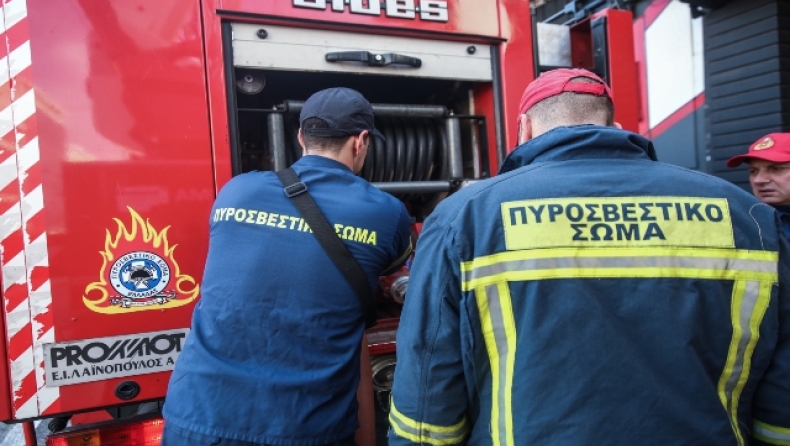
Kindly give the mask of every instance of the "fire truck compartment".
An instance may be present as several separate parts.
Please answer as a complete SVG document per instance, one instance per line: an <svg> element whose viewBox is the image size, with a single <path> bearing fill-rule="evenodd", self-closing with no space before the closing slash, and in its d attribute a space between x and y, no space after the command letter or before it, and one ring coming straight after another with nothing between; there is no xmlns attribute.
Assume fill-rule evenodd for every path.
<svg viewBox="0 0 790 446"><path fill-rule="evenodd" d="M462 42L457 42L377 35L363 33L293 28L278 26L243 24L232 24L233 64L237 67L260 68L276 68L294 71L344 72L358 74L386 74L425 78L479 81L492 81L490 49L487 45L473 45ZM369 64L352 59L351 53L369 52L374 57Z"/></svg>
<svg viewBox="0 0 790 446"><path fill-rule="evenodd" d="M360 175L380 188L397 196L407 203L418 221L427 215L441 198L466 182L486 176L489 170L486 117L480 110L490 108L492 104L475 104L475 90L492 83L491 46L458 42L369 35L337 31L290 29L286 27L232 24L232 53L233 69L228 74L232 95L231 126L235 126L236 137L233 146L235 173L257 170L276 170L289 166L301 156L301 149L296 138L299 125L298 116L305 99L322 88L349 87L360 91L373 105L377 128L384 133L386 141L372 139L365 165Z"/></svg>

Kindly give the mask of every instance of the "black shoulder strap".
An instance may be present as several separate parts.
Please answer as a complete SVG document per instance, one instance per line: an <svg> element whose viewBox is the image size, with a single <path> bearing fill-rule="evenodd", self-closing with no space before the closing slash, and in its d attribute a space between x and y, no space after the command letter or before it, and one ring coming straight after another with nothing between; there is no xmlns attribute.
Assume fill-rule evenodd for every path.
<svg viewBox="0 0 790 446"><path fill-rule="evenodd" d="M365 274L355 259L330 225L307 190L306 186L291 167L276 172L284 188L284 192L292 201L313 232L318 241L338 269L354 290L362 306L366 324L366 329L376 325L377 319L373 294Z"/></svg>

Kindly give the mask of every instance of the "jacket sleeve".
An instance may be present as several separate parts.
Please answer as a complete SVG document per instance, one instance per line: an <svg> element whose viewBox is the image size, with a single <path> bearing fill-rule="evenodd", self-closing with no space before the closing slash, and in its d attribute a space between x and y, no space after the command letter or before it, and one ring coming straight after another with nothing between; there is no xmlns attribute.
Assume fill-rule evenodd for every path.
<svg viewBox="0 0 790 446"><path fill-rule="evenodd" d="M466 415L467 395L462 362L459 310L460 290L460 263L453 249L453 238L449 231L434 220L429 219L419 240L397 336L397 360L391 404L389 445L394 446L416 444L441 445L465 445L469 428Z"/></svg>
<svg viewBox="0 0 790 446"><path fill-rule="evenodd" d="M790 445L790 246L784 237L780 237L778 300L778 337L773 358L768 369L758 385L753 402L753 423L751 434L754 440L753 444L762 445Z"/></svg>
<svg viewBox="0 0 790 446"><path fill-rule="evenodd" d="M412 253L411 232L411 226L412 220L405 207L401 203L400 208L400 214L397 221L393 243L394 255L394 259L384 270L380 275L385 276L393 273L399 269L406 261Z"/></svg>

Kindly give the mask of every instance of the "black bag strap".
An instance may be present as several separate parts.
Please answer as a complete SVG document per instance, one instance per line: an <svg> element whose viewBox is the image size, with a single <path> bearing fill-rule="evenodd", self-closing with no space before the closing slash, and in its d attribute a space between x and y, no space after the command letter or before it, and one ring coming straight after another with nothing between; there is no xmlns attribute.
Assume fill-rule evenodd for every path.
<svg viewBox="0 0 790 446"><path fill-rule="evenodd" d="M312 230L319 243L338 269L354 290L362 306L367 329L377 324L377 318L373 294L365 274L355 259L333 229L307 190L306 186L291 167L276 172L284 188L284 192L292 201L299 212Z"/></svg>

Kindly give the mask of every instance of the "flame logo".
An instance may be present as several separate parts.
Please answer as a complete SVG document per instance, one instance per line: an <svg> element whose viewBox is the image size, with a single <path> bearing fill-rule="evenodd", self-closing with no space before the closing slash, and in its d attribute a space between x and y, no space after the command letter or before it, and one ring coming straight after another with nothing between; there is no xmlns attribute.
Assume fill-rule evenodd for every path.
<svg viewBox="0 0 790 446"><path fill-rule="evenodd" d="M119 219L113 218L117 225L117 230L114 235L106 229L105 248L100 253L103 259L99 281L89 284L85 290L83 301L90 310L106 314L119 314L184 306L195 300L199 293L199 286L192 276L182 274L173 254L177 245L170 246L167 235L170 225L159 231L130 207L126 207L132 216L130 229Z"/></svg>

